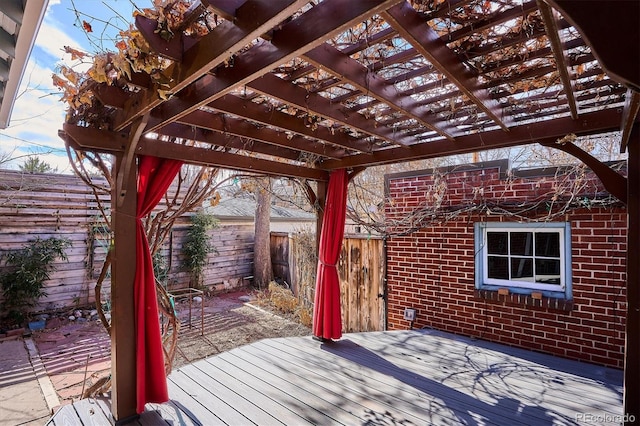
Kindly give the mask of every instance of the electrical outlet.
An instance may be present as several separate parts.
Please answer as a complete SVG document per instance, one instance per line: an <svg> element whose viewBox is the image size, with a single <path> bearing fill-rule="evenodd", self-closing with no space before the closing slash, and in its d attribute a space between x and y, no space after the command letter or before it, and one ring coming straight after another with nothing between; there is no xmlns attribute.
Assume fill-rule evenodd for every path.
<svg viewBox="0 0 640 426"><path fill-rule="evenodd" d="M409 308L405 308L404 313L404 319L410 321L414 321L416 317L417 312L416 309Z"/></svg>

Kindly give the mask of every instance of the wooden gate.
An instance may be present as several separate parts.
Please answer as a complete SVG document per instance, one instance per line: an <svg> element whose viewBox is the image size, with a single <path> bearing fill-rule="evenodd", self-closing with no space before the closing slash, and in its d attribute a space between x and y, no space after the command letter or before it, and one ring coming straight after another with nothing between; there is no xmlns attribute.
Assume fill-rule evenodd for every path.
<svg viewBox="0 0 640 426"><path fill-rule="evenodd" d="M341 290L341 297L343 328L344 332L379 331L385 329L384 295L385 263L382 238L366 238L350 236L344 239L339 265L339 271Z"/></svg>
<svg viewBox="0 0 640 426"><path fill-rule="evenodd" d="M348 235L344 238L338 270L340 279L343 332L381 331L385 329L385 311L384 300L381 296L384 292L385 272L384 243L382 239ZM311 307L315 286L316 258L309 256L309 247L305 249L301 246L315 245L315 237L309 239L307 235L271 233L271 253L275 276L286 281L297 296L300 304Z"/></svg>

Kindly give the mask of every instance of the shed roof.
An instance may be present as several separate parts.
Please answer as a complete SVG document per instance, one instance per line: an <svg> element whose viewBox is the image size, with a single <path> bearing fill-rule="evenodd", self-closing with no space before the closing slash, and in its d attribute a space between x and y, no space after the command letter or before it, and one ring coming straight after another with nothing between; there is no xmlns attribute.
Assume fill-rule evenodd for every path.
<svg viewBox="0 0 640 426"><path fill-rule="evenodd" d="M215 206L205 208L206 213L214 216L220 219L230 219L251 220L255 217L256 203L254 199L247 197L234 197L232 198L224 198ZM316 218L315 214L298 209L289 208L276 205L271 205L271 212L270 217L272 221L309 222L315 222Z"/></svg>

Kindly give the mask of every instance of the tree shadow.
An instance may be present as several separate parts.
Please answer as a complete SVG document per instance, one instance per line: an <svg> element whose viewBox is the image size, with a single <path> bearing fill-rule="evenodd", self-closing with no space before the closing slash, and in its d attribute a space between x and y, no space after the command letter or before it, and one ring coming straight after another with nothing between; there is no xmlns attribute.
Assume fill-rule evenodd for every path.
<svg viewBox="0 0 640 426"><path fill-rule="evenodd" d="M440 424L460 424L471 425L485 423L504 425L530 424L545 425L560 421L566 424L575 424L572 420L558 413L551 413L543 407L524 404L521 400L492 393L488 394L490 399L497 402L489 403L460 391L438 381L423 376L413 371L400 367L374 352L361 346L349 339L344 339L335 342L327 343L320 346L323 350L384 375L389 376L425 394L421 396L425 404L423 408L428 412L434 422ZM381 424L385 425L412 424L395 417L393 413L366 412L367 421L363 424ZM416 397L416 404L422 399Z"/></svg>

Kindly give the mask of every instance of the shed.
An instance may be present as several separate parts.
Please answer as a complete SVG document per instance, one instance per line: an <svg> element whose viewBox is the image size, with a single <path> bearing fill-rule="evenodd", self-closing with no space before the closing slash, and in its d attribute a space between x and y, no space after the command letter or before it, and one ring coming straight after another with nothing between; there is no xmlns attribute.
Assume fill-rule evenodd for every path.
<svg viewBox="0 0 640 426"><path fill-rule="evenodd" d="M219 220L221 226L229 225L253 223L256 209L256 203L254 199L249 197L229 197L227 198L222 198L218 204L212 207L206 207L205 212L214 216ZM316 215L302 210L272 204L271 209L270 222L271 220L270 228L271 232L293 232L301 230L315 229L316 223Z"/></svg>
<svg viewBox="0 0 640 426"><path fill-rule="evenodd" d="M507 159L432 170L423 170L387 175L385 180L389 198L386 210L390 233L387 243L388 323L390 329L404 329L410 325L404 316L405 309L415 309L417 314L413 326L419 328L432 328L587 362L618 368L623 368L627 304L626 297L626 206L607 192L594 174L583 167L552 167L541 169L511 170ZM614 167L625 169L625 162Z"/></svg>

